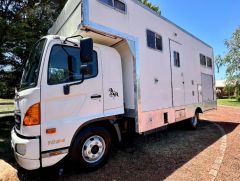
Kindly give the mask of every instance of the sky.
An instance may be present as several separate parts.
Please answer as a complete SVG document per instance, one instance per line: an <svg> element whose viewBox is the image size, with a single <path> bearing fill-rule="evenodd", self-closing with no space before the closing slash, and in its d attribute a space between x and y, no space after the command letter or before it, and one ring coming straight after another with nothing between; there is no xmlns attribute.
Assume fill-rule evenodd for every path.
<svg viewBox="0 0 240 181"><path fill-rule="evenodd" d="M161 10L162 15L171 21L188 31L202 40L208 44L213 47L215 56L218 55L224 55L227 51L227 50L224 44L224 41L231 38L232 33L240 26L240 0L200 0L196 1L192 0L149 0L155 5L159 5ZM216 80L221 80L225 79L225 67L222 67L219 72L216 69L215 72Z"/></svg>

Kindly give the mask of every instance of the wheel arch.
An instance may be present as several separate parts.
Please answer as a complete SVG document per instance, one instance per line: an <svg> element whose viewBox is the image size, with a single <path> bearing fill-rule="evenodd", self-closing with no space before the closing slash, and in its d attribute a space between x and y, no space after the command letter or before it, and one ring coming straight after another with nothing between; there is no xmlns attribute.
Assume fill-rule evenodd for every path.
<svg viewBox="0 0 240 181"><path fill-rule="evenodd" d="M71 141L70 146L71 147L75 139L80 132L85 129L91 126L101 126L107 129L113 137L112 137L114 141L121 141L121 133L117 120L115 116L111 116L113 117L107 117L100 119L96 119L88 121L79 126L79 127L75 132L73 136Z"/></svg>

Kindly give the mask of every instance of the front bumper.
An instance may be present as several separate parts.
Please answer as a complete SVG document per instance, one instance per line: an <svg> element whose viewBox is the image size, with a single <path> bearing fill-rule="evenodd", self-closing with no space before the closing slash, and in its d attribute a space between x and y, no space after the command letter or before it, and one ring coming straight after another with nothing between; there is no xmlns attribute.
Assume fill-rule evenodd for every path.
<svg viewBox="0 0 240 181"><path fill-rule="evenodd" d="M32 170L40 168L40 145L39 138L27 138L21 137L17 135L14 129L11 132L11 144L14 154L16 160L19 165L24 168L28 170ZM18 151L18 146L20 145L22 149L23 148L20 154Z"/></svg>

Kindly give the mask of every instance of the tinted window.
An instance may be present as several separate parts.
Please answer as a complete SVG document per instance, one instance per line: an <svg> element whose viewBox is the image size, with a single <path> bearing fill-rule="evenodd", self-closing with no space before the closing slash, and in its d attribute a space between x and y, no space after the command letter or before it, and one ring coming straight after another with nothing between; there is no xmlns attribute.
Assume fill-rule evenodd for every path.
<svg viewBox="0 0 240 181"><path fill-rule="evenodd" d="M162 37L159 35L149 30L147 30L147 43L148 47L159 50L162 50Z"/></svg>
<svg viewBox="0 0 240 181"><path fill-rule="evenodd" d="M112 0L100 0L101 2L107 4L111 6L113 6L113 4Z"/></svg>
<svg viewBox="0 0 240 181"><path fill-rule="evenodd" d="M200 64L206 66L206 56L205 56L202 54L200 54Z"/></svg>
<svg viewBox="0 0 240 181"><path fill-rule="evenodd" d="M176 67L180 67L180 56L179 52L174 51L174 64Z"/></svg>
<svg viewBox="0 0 240 181"><path fill-rule="evenodd" d="M42 55L43 53L46 40L44 38L36 43L31 52L28 60L25 66L24 70L20 84L20 88L21 90L31 88L36 86L37 84L39 73L41 63Z"/></svg>
<svg viewBox="0 0 240 181"><path fill-rule="evenodd" d="M126 4L123 2L119 0L98 0L101 2L108 5L112 6L112 7L121 11L126 12Z"/></svg>
<svg viewBox="0 0 240 181"><path fill-rule="evenodd" d="M162 50L162 37L161 36L156 34L156 49L161 50Z"/></svg>
<svg viewBox="0 0 240 181"><path fill-rule="evenodd" d="M209 57L207 57L207 66L211 68L212 66L212 59Z"/></svg>
<svg viewBox="0 0 240 181"><path fill-rule="evenodd" d="M155 48L155 33L149 30L147 30L147 43L148 47L153 48Z"/></svg>
<svg viewBox="0 0 240 181"><path fill-rule="evenodd" d="M80 72L80 68L82 64L80 60L80 53L79 48L73 47L64 46L58 45L54 45L51 51L48 68L48 84L57 84L69 82L74 81L78 81L82 79L82 76ZM93 55L93 59L89 64L91 68L92 72L92 73L88 75L85 75L84 78L91 78L96 76L98 72L97 67L97 54L95 51Z"/></svg>
<svg viewBox="0 0 240 181"><path fill-rule="evenodd" d="M126 5L122 2L118 0L114 0L114 6L115 8L125 12L126 10Z"/></svg>

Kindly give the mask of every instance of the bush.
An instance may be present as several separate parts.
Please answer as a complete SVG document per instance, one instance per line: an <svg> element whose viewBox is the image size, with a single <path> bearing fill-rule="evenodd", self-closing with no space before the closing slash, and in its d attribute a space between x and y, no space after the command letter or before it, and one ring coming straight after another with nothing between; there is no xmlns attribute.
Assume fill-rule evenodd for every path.
<svg viewBox="0 0 240 181"><path fill-rule="evenodd" d="M240 96L239 96L236 98L239 103L240 101Z"/></svg>
<svg viewBox="0 0 240 181"><path fill-rule="evenodd" d="M0 94L0 98L10 99L14 98L15 92L15 88L10 86L5 82L0 82L0 91L1 89Z"/></svg>

